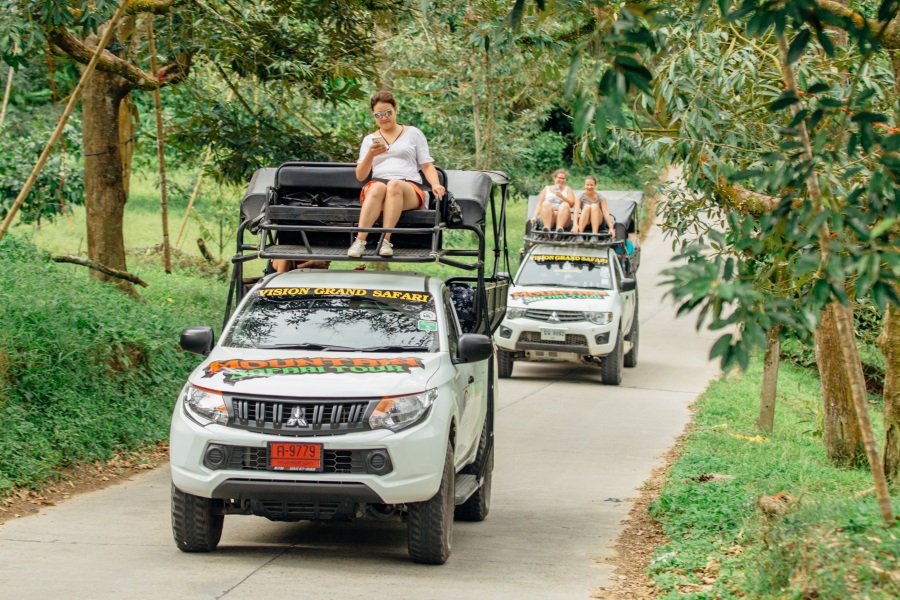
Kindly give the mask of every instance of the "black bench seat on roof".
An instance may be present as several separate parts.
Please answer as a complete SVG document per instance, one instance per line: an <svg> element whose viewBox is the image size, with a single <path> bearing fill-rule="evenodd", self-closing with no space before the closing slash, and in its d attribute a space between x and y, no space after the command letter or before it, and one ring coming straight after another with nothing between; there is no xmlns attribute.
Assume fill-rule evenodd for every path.
<svg viewBox="0 0 900 600"><path fill-rule="evenodd" d="M263 232L259 249L262 258L321 259L346 259L346 251L356 234L361 209L359 195L364 183L356 180L354 163L328 163L290 162L275 168L258 169L254 174L241 205L241 218L251 233ZM444 171L438 167L439 177L453 197L458 210L451 210L447 199L429 203L430 209L404 211L393 231L394 260L402 259L414 262L430 262L441 257L478 256L477 250L442 250L443 229L475 229L484 231L486 207L493 194L493 178L483 171ZM372 231L364 259L380 259L376 257L383 231ZM423 188L431 198L430 186L424 183ZM382 226L380 218L371 228L376 229Z"/></svg>

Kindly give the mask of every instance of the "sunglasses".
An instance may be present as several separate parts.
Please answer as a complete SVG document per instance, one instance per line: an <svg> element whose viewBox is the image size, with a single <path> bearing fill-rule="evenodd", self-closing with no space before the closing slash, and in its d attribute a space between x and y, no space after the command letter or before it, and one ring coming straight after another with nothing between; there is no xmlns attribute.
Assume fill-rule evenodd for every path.
<svg viewBox="0 0 900 600"><path fill-rule="evenodd" d="M378 119L390 117L394 114L394 110L393 109L389 109L387 110L373 113L373 118Z"/></svg>

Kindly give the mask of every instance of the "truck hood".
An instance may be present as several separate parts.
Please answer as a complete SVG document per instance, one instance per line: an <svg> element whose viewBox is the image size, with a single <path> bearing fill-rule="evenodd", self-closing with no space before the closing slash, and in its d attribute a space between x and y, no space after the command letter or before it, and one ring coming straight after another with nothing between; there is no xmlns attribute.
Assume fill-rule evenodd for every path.
<svg viewBox="0 0 900 600"><path fill-rule="evenodd" d="M401 395L421 392L428 388L428 382L440 367L442 354L418 352L392 353L314 352L306 351L218 348L191 374L190 383L196 386L223 392L275 396L289 396L348 397Z"/></svg>
<svg viewBox="0 0 900 600"><path fill-rule="evenodd" d="M507 307L533 308L543 310L600 311L607 311L612 310L614 298L617 292L613 290L605 290L570 288L543 286L515 286L510 289Z"/></svg>

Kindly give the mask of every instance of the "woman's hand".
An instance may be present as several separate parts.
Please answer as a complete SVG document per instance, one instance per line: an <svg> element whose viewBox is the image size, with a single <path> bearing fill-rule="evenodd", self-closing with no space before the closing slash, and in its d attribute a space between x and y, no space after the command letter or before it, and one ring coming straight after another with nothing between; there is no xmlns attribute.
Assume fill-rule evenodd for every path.
<svg viewBox="0 0 900 600"><path fill-rule="evenodd" d="M445 195L446 191L445 187L439 184L435 184L437 185L432 185L432 191L438 199L442 199Z"/></svg>
<svg viewBox="0 0 900 600"><path fill-rule="evenodd" d="M384 145L378 145L372 144L369 149L368 154L369 157L373 158L382 154L386 153L389 149Z"/></svg>

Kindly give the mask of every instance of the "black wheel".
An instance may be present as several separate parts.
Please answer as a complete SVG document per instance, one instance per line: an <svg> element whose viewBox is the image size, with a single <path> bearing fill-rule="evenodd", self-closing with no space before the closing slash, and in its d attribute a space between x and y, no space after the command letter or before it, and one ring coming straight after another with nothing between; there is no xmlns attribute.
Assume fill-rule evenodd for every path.
<svg viewBox="0 0 900 600"><path fill-rule="evenodd" d="M639 321L636 313L633 319L631 328L627 338L632 345L630 350L624 355L624 366L628 368L633 368L637 366L638 360L639 338Z"/></svg>
<svg viewBox="0 0 900 600"><path fill-rule="evenodd" d="M448 442L442 478L438 492L430 500L408 504L408 552L413 561L426 564L444 564L449 557L451 549L453 520L455 504L455 480L453 448Z"/></svg>
<svg viewBox="0 0 900 600"><path fill-rule="evenodd" d="M623 338L620 331L617 335L616 343L612 352L603 359L601 367L601 378L603 384L610 385L620 385L622 378L622 372L624 364L623 343Z"/></svg>
<svg viewBox="0 0 900 600"><path fill-rule="evenodd" d="M514 353L498 348L497 347L498 369L498 376L501 378L507 378L511 377L514 364Z"/></svg>
<svg viewBox="0 0 900 600"><path fill-rule="evenodd" d="M221 538L223 528L224 516L221 511L221 501L201 497L188 494L177 488L172 484L171 508L173 535L178 548L185 552L209 552L215 550Z"/></svg>
<svg viewBox="0 0 900 600"><path fill-rule="evenodd" d="M487 448L490 434L488 421L486 419L481 435L475 461L466 468L466 472L476 475L480 474L482 465L486 462L486 468L484 474L482 486L465 502L455 508L455 518L464 521L483 521L489 513L491 494L492 472L494 464L494 449L492 443L489 451Z"/></svg>

